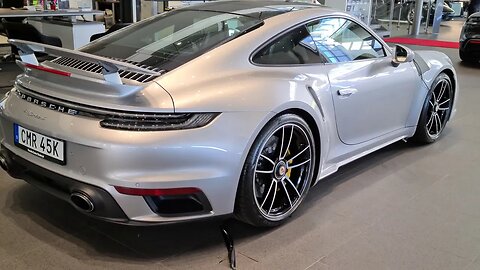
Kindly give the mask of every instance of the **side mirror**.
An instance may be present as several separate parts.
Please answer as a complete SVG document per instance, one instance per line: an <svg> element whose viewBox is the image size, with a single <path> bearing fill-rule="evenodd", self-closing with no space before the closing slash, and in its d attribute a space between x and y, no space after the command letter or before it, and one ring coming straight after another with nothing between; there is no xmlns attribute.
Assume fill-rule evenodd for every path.
<svg viewBox="0 0 480 270"><path fill-rule="evenodd" d="M392 65L395 67L399 66L400 64L410 62L414 60L415 54L412 50L404 46L396 44L394 51L394 55L392 61Z"/></svg>

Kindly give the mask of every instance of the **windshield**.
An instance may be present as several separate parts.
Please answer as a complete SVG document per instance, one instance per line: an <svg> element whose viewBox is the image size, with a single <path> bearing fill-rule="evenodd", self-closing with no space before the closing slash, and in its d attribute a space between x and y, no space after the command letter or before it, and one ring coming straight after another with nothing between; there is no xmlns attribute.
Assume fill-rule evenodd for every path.
<svg viewBox="0 0 480 270"><path fill-rule="evenodd" d="M190 10L175 10L146 20L106 37L93 42L81 49L82 51L98 55L130 61L139 64L163 69L168 71L199 56L208 50L241 34L261 24L262 20L255 17L237 14L200 10Z"/></svg>

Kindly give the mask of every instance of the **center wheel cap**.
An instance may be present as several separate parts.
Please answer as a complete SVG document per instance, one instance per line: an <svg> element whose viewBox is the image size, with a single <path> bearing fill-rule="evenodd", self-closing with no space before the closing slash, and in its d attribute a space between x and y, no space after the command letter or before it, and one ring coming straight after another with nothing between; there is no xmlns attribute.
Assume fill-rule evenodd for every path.
<svg viewBox="0 0 480 270"><path fill-rule="evenodd" d="M287 165L285 161L279 161L276 165L274 170L274 174L275 178L279 180L284 178L283 177L286 175L287 171Z"/></svg>

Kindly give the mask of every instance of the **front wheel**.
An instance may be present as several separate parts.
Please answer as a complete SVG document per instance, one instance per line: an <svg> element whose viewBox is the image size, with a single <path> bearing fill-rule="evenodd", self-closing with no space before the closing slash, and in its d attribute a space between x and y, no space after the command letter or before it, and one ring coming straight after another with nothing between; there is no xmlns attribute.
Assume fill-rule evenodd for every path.
<svg viewBox="0 0 480 270"><path fill-rule="evenodd" d="M452 110L454 93L452 83L448 75L441 73L434 81L430 90L427 95L419 120L416 132L414 136L414 140L421 143L434 143L440 136L445 127L445 126L449 119Z"/></svg>
<svg viewBox="0 0 480 270"><path fill-rule="evenodd" d="M235 207L235 214L241 220L252 225L262 227L270 227L280 225L294 212L304 199L312 182L315 163L315 144L312 133L307 123L297 115L291 114L284 114L270 121L263 129L258 136L249 152L246 162L244 166L238 189Z"/></svg>

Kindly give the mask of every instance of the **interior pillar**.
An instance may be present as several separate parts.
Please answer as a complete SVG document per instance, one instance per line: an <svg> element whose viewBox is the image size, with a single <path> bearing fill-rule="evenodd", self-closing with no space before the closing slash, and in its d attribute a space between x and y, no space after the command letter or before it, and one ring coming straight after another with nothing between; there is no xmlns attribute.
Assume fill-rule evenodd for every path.
<svg viewBox="0 0 480 270"><path fill-rule="evenodd" d="M440 30L440 26L442 21L443 11L444 0L437 0L436 3L434 16L433 21L432 33L434 34L438 34ZM426 19L429 20L429 18Z"/></svg>
<svg viewBox="0 0 480 270"><path fill-rule="evenodd" d="M139 18L140 11L141 9L140 4L140 0L121 0L120 3L120 12L121 22L128 23L136 22Z"/></svg>
<svg viewBox="0 0 480 270"><path fill-rule="evenodd" d="M416 0L415 3L415 16L413 25L412 30L410 34L413 35L419 35L421 26L421 22L423 10L423 0Z"/></svg>

